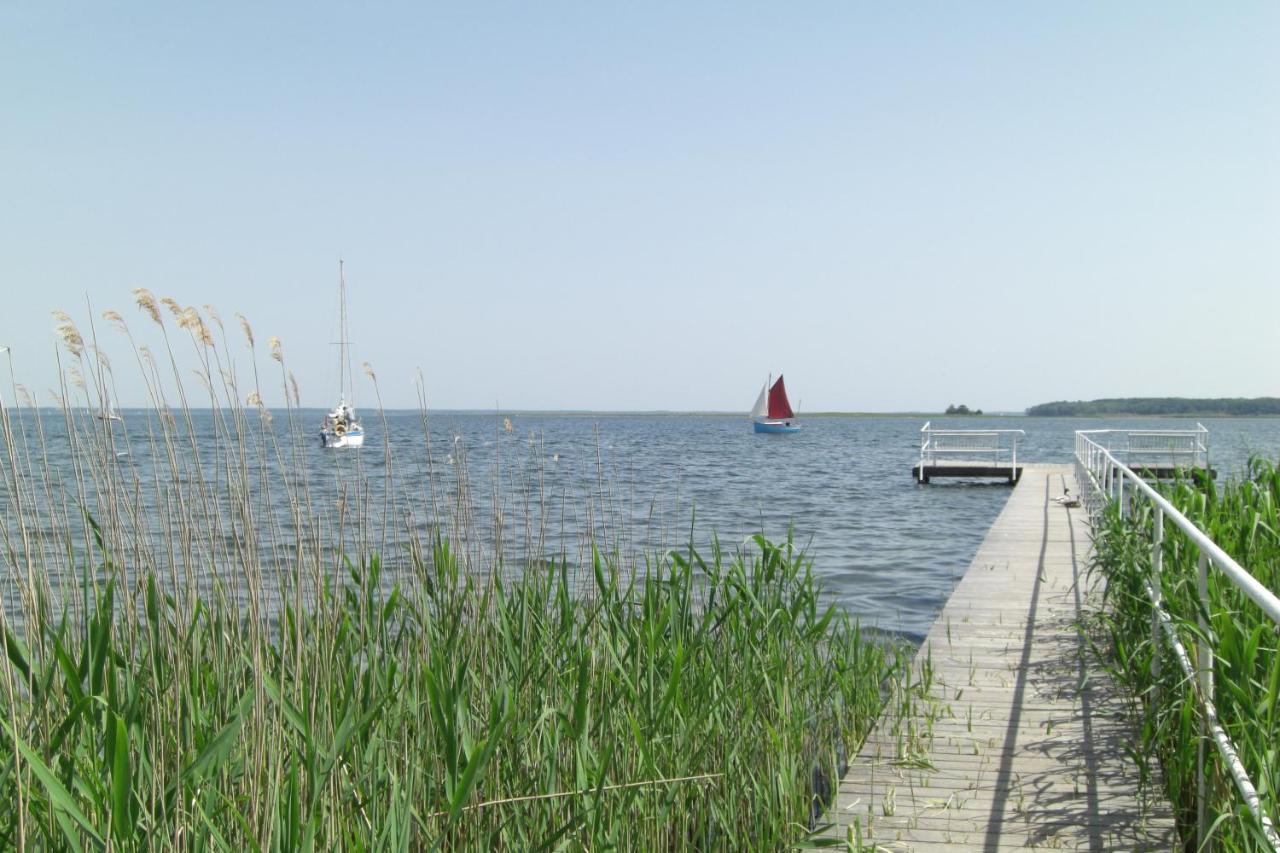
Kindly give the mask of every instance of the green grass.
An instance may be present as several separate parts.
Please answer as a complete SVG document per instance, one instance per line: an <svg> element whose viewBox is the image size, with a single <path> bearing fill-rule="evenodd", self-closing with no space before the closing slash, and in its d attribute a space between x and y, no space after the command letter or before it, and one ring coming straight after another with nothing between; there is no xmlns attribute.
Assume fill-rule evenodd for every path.
<svg viewBox="0 0 1280 853"><path fill-rule="evenodd" d="M148 578L142 583L145 617L133 623L115 618L117 583L111 561L87 625L45 620L7 643L11 695L4 703L6 761L0 768L0 847L26 842L77 849L110 840L122 848L198 847L196 838L239 849L388 847L632 849L778 847L801 839L812 822L815 774L835 778L839 745L859 743L880 707L880 685L899 662L890 649L862 638L843 612L821 606L808 560L760 538L752 558L677 554L627 581L602 557L594 562L595 586L586 594L574 589L562 564L549 564L507 585L486 585L459 571L446 541L417 563L414 583L384 593L376 557L324 592L317 606L300 613L287 607L273 628L251 625L225 604L199 602L188 616Z"/></svg>
<svg viewBox="0 0 1280 853"><path fill-rule="evenodd" d="M1162 594L1177 630L1194 661L1196 647L1207 639L1214 650L1215 699L1220 719L1240 754L1271 820L1280 822L1276 791L1280 783L1280 648L1280 629L1223 575L1211 570L1209 578L1209 607L1202 610L1197 592L1197 549L1175 528L1166 522L1163 547ZM1151 608L1143 585L1151 571L1152 506L1139 499L1126 519L1114 504L1107 507L1095 529L1095 566L1108 578L1106 620L1110 635L1115 672L1143 702L1146 710L1140 752L1158 756L1166 789L1175 808L1182 836L1193 847L1198 807L1196 773L1201 714L1190 684L1164 643L1158 677L1152 677ZM1277 507L1280 503L1280 469L1265 460L1253 459L1244 478L1223 484L1186 481L1164 488L1167 499L1272 592L1280 589L1280 540ZM1245 806L1213 745L1209 743L1208 823L1216 849L1270 849ZM1202 611L1207 617L1212 637L1206 639L1197 622Z"/></svg>
<svg viewBox="0 0 1280 853"><path fill-rule="evenodd" d="M388 447L365 449L383 460L376 499L357 456L333 458L351 488L319 503L299 450L312 437L297 415L298 396L278 341L268 342L284 406L273 415L260 404L267 390L247 321L239 366L215 313L167 304L184 334L171 340L156 299L140 291L138 304L155 324L158 343L140 344L115 313L158 417L114 426L86 414L114 396L114 376L96 341L61 316L67 379L60 391L64 437L53 436L29 396L26 418L0 406L4 503L0 681L0 849L434 849L462 850L775 849L803 842L834 785L844 753L852 754L879 712L885 684L906 666L902 649L865 637L845 612L827 604L810 562L789 540L776 545L761 536L726 552L717 543L656 553L634 548L611 520L627 516L603 475L579 515L588 518L580 552L544 553L560 495L543 495L537 467L496 467L490 495L472 487L461 445L443 462L429 453L405 484ZM197 437L190 415L196 400L213 411L213 436ZM155 466L143 469L119 450L145 441ZM200 382L193 394L182 383L193 368Z"/></svg>

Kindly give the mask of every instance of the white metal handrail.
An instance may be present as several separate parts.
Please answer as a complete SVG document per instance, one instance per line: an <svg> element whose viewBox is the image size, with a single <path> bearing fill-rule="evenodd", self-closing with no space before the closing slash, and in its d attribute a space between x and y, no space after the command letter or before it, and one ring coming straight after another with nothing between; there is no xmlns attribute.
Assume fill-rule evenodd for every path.
<svg viewBox="0 0 1280 853"><path fill-rule="evenodd" d="M1152 605L1153 678L1160 670L1161 634L1168 640L1185 675L1194 682L1204 716L1204 734L1212 738L1240 793L1259 823L1273 850L1280 853L1280 836L1262 807L1257 791L1218 717L1215 701L1211 642L1198 643L1195 667L1163 604L1161 578L1163 555L1162 545L1166 520L1183 532L1198 551L1198 591L1201 603L1198 626L1205 637L1212 639L1205 615L1208 611L1207 577L1211 567L1218 570L1263 610L1272 621L1280 625L1280 600L1149 484L1093 436L1119 431L1077 431L1075 451L1080 483L1091 485L1094 494L1118 505L1123 515L1133 502L1126 499L1126 490L1137 490L1155 509L1152 526L1152 569L1145 588ZM1204 743L1202 738L1198 755L1199 849L1203 849L1207 833ZM1207 434L1202 444L1207 457ZM1197 423L1198 431L1208 432Z"/></svg>
<svg viewBox="0 0 1280 853"><path fill-rule="evenodd" d="M1010 458L1008 464L1011 469L1016 469L1018 441L1026 432L1020 429L983 429L979 430L947 429L934 429L929 421L920 429L921 441L918 477L923 480L926 465L937 465L939 453L955 458L962 455L971 458L990 458L992 467L1001 467L1000 457L1007 454Z"/></svg>
<svg viewBox="0 0 1280 853"><path fill-rule="evenodd" d="M1108 429L1077 431L1077 436L1083 435L1109 450L1132 468L1165 463L1174 466L1209 467L1209 431L1198 421L1195 429L1179 430L1164 429L1158 430L1130 430Z"/></svg>

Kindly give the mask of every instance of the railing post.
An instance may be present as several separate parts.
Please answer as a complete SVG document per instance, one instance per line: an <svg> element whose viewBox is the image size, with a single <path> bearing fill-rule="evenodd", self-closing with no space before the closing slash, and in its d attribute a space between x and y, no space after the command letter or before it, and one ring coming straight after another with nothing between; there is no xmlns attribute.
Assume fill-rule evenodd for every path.
<svg viewBox="0 0 1280 853"><path fill-rule="evenodd" d="M1163 597L1162 580L1164 513L1162 508L1156 506L1153 515L1151 574L1150 578L1152 610L1151 623L1152 657L1150 670L1152 681L1152 699L1149 708L1154 710L1159 700L1159 682L1162 660L1162 646L1159 615Z"/></svg>
<svg viewBox="0 0 1280 853"><path fill-rule="evenodd" d="M1203 702L1212 704L1214 697L1214 683L1212 667L1212 651L1209 625L1206 617L1209 600L1207 586L1209 562L1208 555L1201 551L1199 558L1197 584L1200 603L1198 618L1201 635L1197 644L1197 679ZM1197 748L1197 850L1203 853L1210 850L1206 845L1208 826L1207 780L1205 764L1209 732L1207 715L1202 711L1201 715L1200 736Z"/></svg>
<svg viewBox="0 0 1280 853"><path fill-rule="evenodd" d="M1085 448L1087 470L1093 477L1093 483L1099 483L1097 476L1097 462L1096 464L1097 455L1094 447L1090 444L1086 443ZM1096 502L1096 494L1091 494L1091 496Z"/></svg>

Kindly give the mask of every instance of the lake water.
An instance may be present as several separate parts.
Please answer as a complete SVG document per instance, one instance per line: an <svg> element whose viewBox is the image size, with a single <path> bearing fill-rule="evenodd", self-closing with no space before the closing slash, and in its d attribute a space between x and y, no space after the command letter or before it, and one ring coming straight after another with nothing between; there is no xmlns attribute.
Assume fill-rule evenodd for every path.
<svg viewBox="0 0 1280 853"><path fill-rule="evenodd" d="M940 482L921 487L909 475L918 455L921 418L832 416L809 418L800 434L755 435L745 417L710 415L549 415L440 412L430 414L430 468L421 415L415 412L364 413L367 446L359 451L322 451L316 432L323 412L307 410L295 455L286 435L281 456L251 454L245 464L257 484L303 473L318 516L332 512L335 496L357 481L370 530L389 517L390 534L375 534L393 567L405 549L398 531L422 536L435 524L467 528L490 549L499 533L509 551L527 554L531 517L543 531L537 548L560 551L575 562L584 558L571 544L583 529L609 532L639 555L693 542L705 551L714 533L730 549L757 532L778 540L791 533L811 556L830 596L868 624L918 640L927 630L1010 493L1004 484ZM1191 428L1195 421L1168 419L1067 419L1008 417L935 418L934 427L1024 429L1019 460L1066 463L1072 459L1075 430L1103 428ZM1280 458L1280 419L1205 419L1211 437L1211 462L1224 476L1238 475L1251 453ZM146 437L146 412L124 410L128 439L117 438L118 451L140 483L152 482L167 466ZM66 437L60 414L45 413L46 439L53 468L65 468ZM217 443L211 415L196 411L192 425L202 446ZM206 476L216 483L220 464L209 453L204 461ZM0 494L0 509L11 518L12 498L7 482ZM386 485L388 447L393 475L390 494ZM141 501L156 499L143 487ZM35 434L26 413L26 435Z"/></svg>

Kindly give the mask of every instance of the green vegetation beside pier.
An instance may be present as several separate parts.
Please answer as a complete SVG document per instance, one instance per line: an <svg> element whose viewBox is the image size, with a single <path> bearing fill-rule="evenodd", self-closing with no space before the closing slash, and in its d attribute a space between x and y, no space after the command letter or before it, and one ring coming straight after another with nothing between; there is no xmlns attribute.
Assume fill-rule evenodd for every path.
<svg viewBox="0 0 1280 853"><path fill-rule="evenodd" d="M1201 740L1201 712L1195 699L1196 685L1185 677L1168 644L1152 642L1152 609L1145 587L1151 577L1153 506L1136 498L1129 517L1122 517L1116 504L1109 505L1095 531L1095 567L1108 579L1104 621L1109 633L1114 674L1139 698L1144 723L1137 753L1158 757L1164 784L1178 815L1182 837L1194 848L1199 800L1197 792L1197 750L1203 745L1210 770L1205 802L1215 850L1271 849L1238 793L1212 742ZM1211 649L1217 711L1259 793L1265 812L1279 824L1280 753L1280 631L1264 612L1218 571L1209 571L1207 612L1202 609L1197 589L1198 552L1182 532L1166 522L1162 547L1161 593L1172 622L1194 661L1200 643ZM1166 498L1271 591L1280 590L1280 469L1266 461L1253 459L1245 479L1220 485L1211 480L1184 481L1164 489ZM1208 617L1208 637L1198 625L1201 612Z"/></svg>

